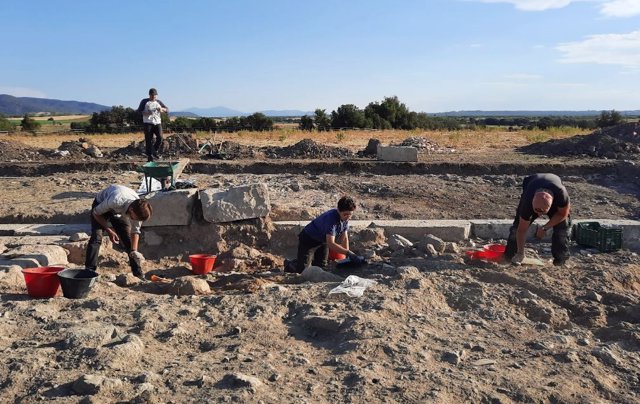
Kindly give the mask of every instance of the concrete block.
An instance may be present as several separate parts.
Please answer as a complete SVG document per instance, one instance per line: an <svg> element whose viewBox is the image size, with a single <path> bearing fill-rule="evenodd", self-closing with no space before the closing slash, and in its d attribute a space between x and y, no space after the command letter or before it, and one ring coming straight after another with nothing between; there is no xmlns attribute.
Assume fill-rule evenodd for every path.
<svg viewBox="0 0 640 404"><path fill-rule="evenodd" d="M411 162L418 162L418 152L417 148L408 146L378 146L377 151L377 156L378 160L388 161Z"/></svg>
<svg viewBox="0 0 640 404"><path fill-rule="evenodd" d="M21 228L25 227L25 224L0 224L0 236L10 236L15 235L15 231Z"/></svg>
<svg viewBox="0 0 640 404"><path fill-rule="evenodd" d="M201 190L199 194L202 206L204 220L211 223L219 223L230 222L267 216L270 211L270 201L268 191L268 187L263 183L232 188L226 191L220 191L216 189L209 189Z"/></svg>
<svg viewBox="0 0 640 404"><path fill-rule="evenodd" d="M623 232L623 239L622 248L636 251L640 250L640 221L632 220L599 219L577 219L579 220L573 220L574 227L577 223L584 222L591 222L595 221L600 223L603 226L613 226L622 228Z"/></svg>
<svg viewBox="0 0 640 404"><path fill-rule="evenodd" d="M37 260L33 258L16 258L10 259L0 256L0 266L19 266L22 268L34 268L42 266Z"/></svg>
<svg viewBox="0 0 640 404"><path fill-rule="evenodd" d="M372 222L373 226L383 228L387 234L398 234L403 236L414 242L424 239L429 233L445 241L458 241L468 239L470 234L471 224L468 220L376 220Z"/></svg>
<svg viewBox="0 0 640 404"><path fill-rule="evenodd" d="M144 244L150 246L157 246L162 245L163 241L163 238L156 232L151 230L147 230L142 233L142 237L144 241Z"/></svg>
<svg viewBox="0 0 640 404"><path fill-rule="evenodd" d="M81 232L90 233L90 224L36 224L24 225L14 230L13 235L20 236L44 236L65 235L69 236L74 233Z"/></svg>
<svg viewBox="0 0 640 404"><path fill-rule="evenodd" d="M194 203L196 202L198 189L188 189L165 192L156 192L151 194L147 198L153 209L153 215L149 220L143 223L143 227L168 226L188 226L191 222Z"/></svg>
<svg viewBox="0 0 640 404"><path fill-rule="evenodd" d="M471 233L473 237L487 240L492 239L507 239L508 237L510 228L513 222L513 219L492 219L490 220L471 220Z"/></svg>
<svg viewBox="0 0 640 404"><path fill-rule="evenodd" d="M18 258L21 259L35 259L39 264L39 266L64 265L68 265L67 254L66 250L63 247L55 245L24 245L4 252L0 257L6 259L10 260Z"/></svg>

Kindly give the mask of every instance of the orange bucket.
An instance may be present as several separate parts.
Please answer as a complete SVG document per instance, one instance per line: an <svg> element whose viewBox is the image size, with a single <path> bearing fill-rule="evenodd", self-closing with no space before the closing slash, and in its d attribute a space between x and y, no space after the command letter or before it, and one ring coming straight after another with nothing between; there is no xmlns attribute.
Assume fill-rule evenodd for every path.
<svg viewBox="0 0 640 404"><path fill-rule="evenodd" d="M212 271L217 255L201 254L194 254L188 256L192 267L192 271L194 274L203 275L208 273Z"/></svg>
<svg viewBox="0 0 640 404"><path fill-rule="evenodd" d="M329 252L328 259L331 261L335 261L342 260L346 258L346 255L341 253L335 252L335 251L330 249Z"/></svg>

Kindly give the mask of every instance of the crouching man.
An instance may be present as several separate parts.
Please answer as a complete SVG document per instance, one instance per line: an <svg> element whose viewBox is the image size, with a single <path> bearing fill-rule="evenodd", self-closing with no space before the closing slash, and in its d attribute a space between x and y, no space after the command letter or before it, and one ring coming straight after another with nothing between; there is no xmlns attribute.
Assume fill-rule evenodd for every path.
<svg viewBox="0 0 640 404"><path fill-rule="evenodd" d="M553 229L552 240L552 252L554 265L559 266L563 265L569 257L568 243L570 205L569 195L560 178L554 174L535 174L525 178L522 186L523 190L517 210L516 216L509 235L504 258L515 263L521 263L524 258L524 250L527 231L530 226L539 216L546 215L550 218L545 224L537 228L536 237L542 239L546 232Z"/></svg>
<svg viewBox="0 0 640 404"><path fill-rule="evenodd" d="M129 257L129 262L133 275L141 279L145 279L141 267L144 257L137 251L139 241L141 222L148 220L152 214L152 208L148 201L139 199L138 194L132 189L119 185L111 185L98 193L92 205L91 218L91 236L87 246L85 266L88 270L96 271L100 248L104 231L106 231L113 244L121 243ZM112 228L108 227L110 222Z"/></svg>
<svg viewBox="0 0 640 404"><path fill-rule="evenodd" d="M309 223L301 232L298 237L299 241L295 271L301 273L307 266L311 265L326 268L328 261L328 254L330 249L338 253L345 254L353 261L359 262L360 258L354 253L349 250L349 240L348 235L349 221L356 208L355 201L350 197L344 196L338 201L337 208L332 209L325 212Z"/></svg>

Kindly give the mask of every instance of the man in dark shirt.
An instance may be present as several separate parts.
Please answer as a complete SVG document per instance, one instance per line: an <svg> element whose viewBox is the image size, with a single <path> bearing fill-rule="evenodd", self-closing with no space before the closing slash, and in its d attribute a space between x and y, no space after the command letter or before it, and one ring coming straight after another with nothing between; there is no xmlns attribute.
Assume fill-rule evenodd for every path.
<svg viewBox="0 0 640 404"><path fill-rule="evenodd" d="M554 265L559 266L564 264L569 257L568 242L570 203L569 196L559 177L554 174L535 174L525 178L522 186L523 190L514 222L511 228L504 256L506 260L510 260L515 263L521 263L524 258L524 249L527 231L530 226L539 216L546 215L550 218L547 223L537 229L536 238L543 238L548 230L553 229L552 240L552 254L554 258Z"/></svg>
<svg viewBox="0 0 640 404"><path fill-rule="evenodd" d="M308 224L301 232L298 237L299 241L295 271L301 273L307 266L312 265L324 268L327 266L328 256L329 249L339 253L348 255L350 259L358 259L355 253L349 251L349 241L348 234L349 224L348 222L356 208L355 202L351 197L343 196L338 202L337 209L332 209L323 213Z"/></svg>

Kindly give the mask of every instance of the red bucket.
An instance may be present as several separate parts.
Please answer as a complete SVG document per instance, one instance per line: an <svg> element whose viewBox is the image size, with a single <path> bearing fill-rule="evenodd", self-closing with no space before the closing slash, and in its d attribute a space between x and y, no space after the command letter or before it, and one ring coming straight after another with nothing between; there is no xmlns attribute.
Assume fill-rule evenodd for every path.
<svg viewBox="0 0 640 404"><path fill-rule="evenodd" d="M501 244L491 244L484 247L486 250L498 253L504 254L504 253L506 250L506 246Z"/></svg>
<svg viewBox="0 0 640 404"><path fill-rule="evenodd" d="M47 267L28 268L21 270L24 276L27 289L29 296L36 298L50 298L56 295L60 287L60 282L57 274L66 268L58 266L51 266Z"/></svg>
<svg viewBox="0 0 640 404"><path fill-rule="evenodd" d="M335 251L330 249L329 252L328 259L331 261L337 261L342 260L346 258L346 255Z"/></svg>
<svg viewBox="0 0 640 404"><path fill-rule="evenodd" d="M466 253L471 259L478 260L484 260L488 261L499 262L502 258L506 249L505 245L497 244L485 245L483 250L479 251L467 251Z"/></svg>
<svg viewBox="0 0 640 404"><path fill-rule="evenodd" d="M194 255L189 255L189 259L192 266L192 273L200 275L206 274L212 271L216 259L216 255L202 254L192 254Z"/></svg>

